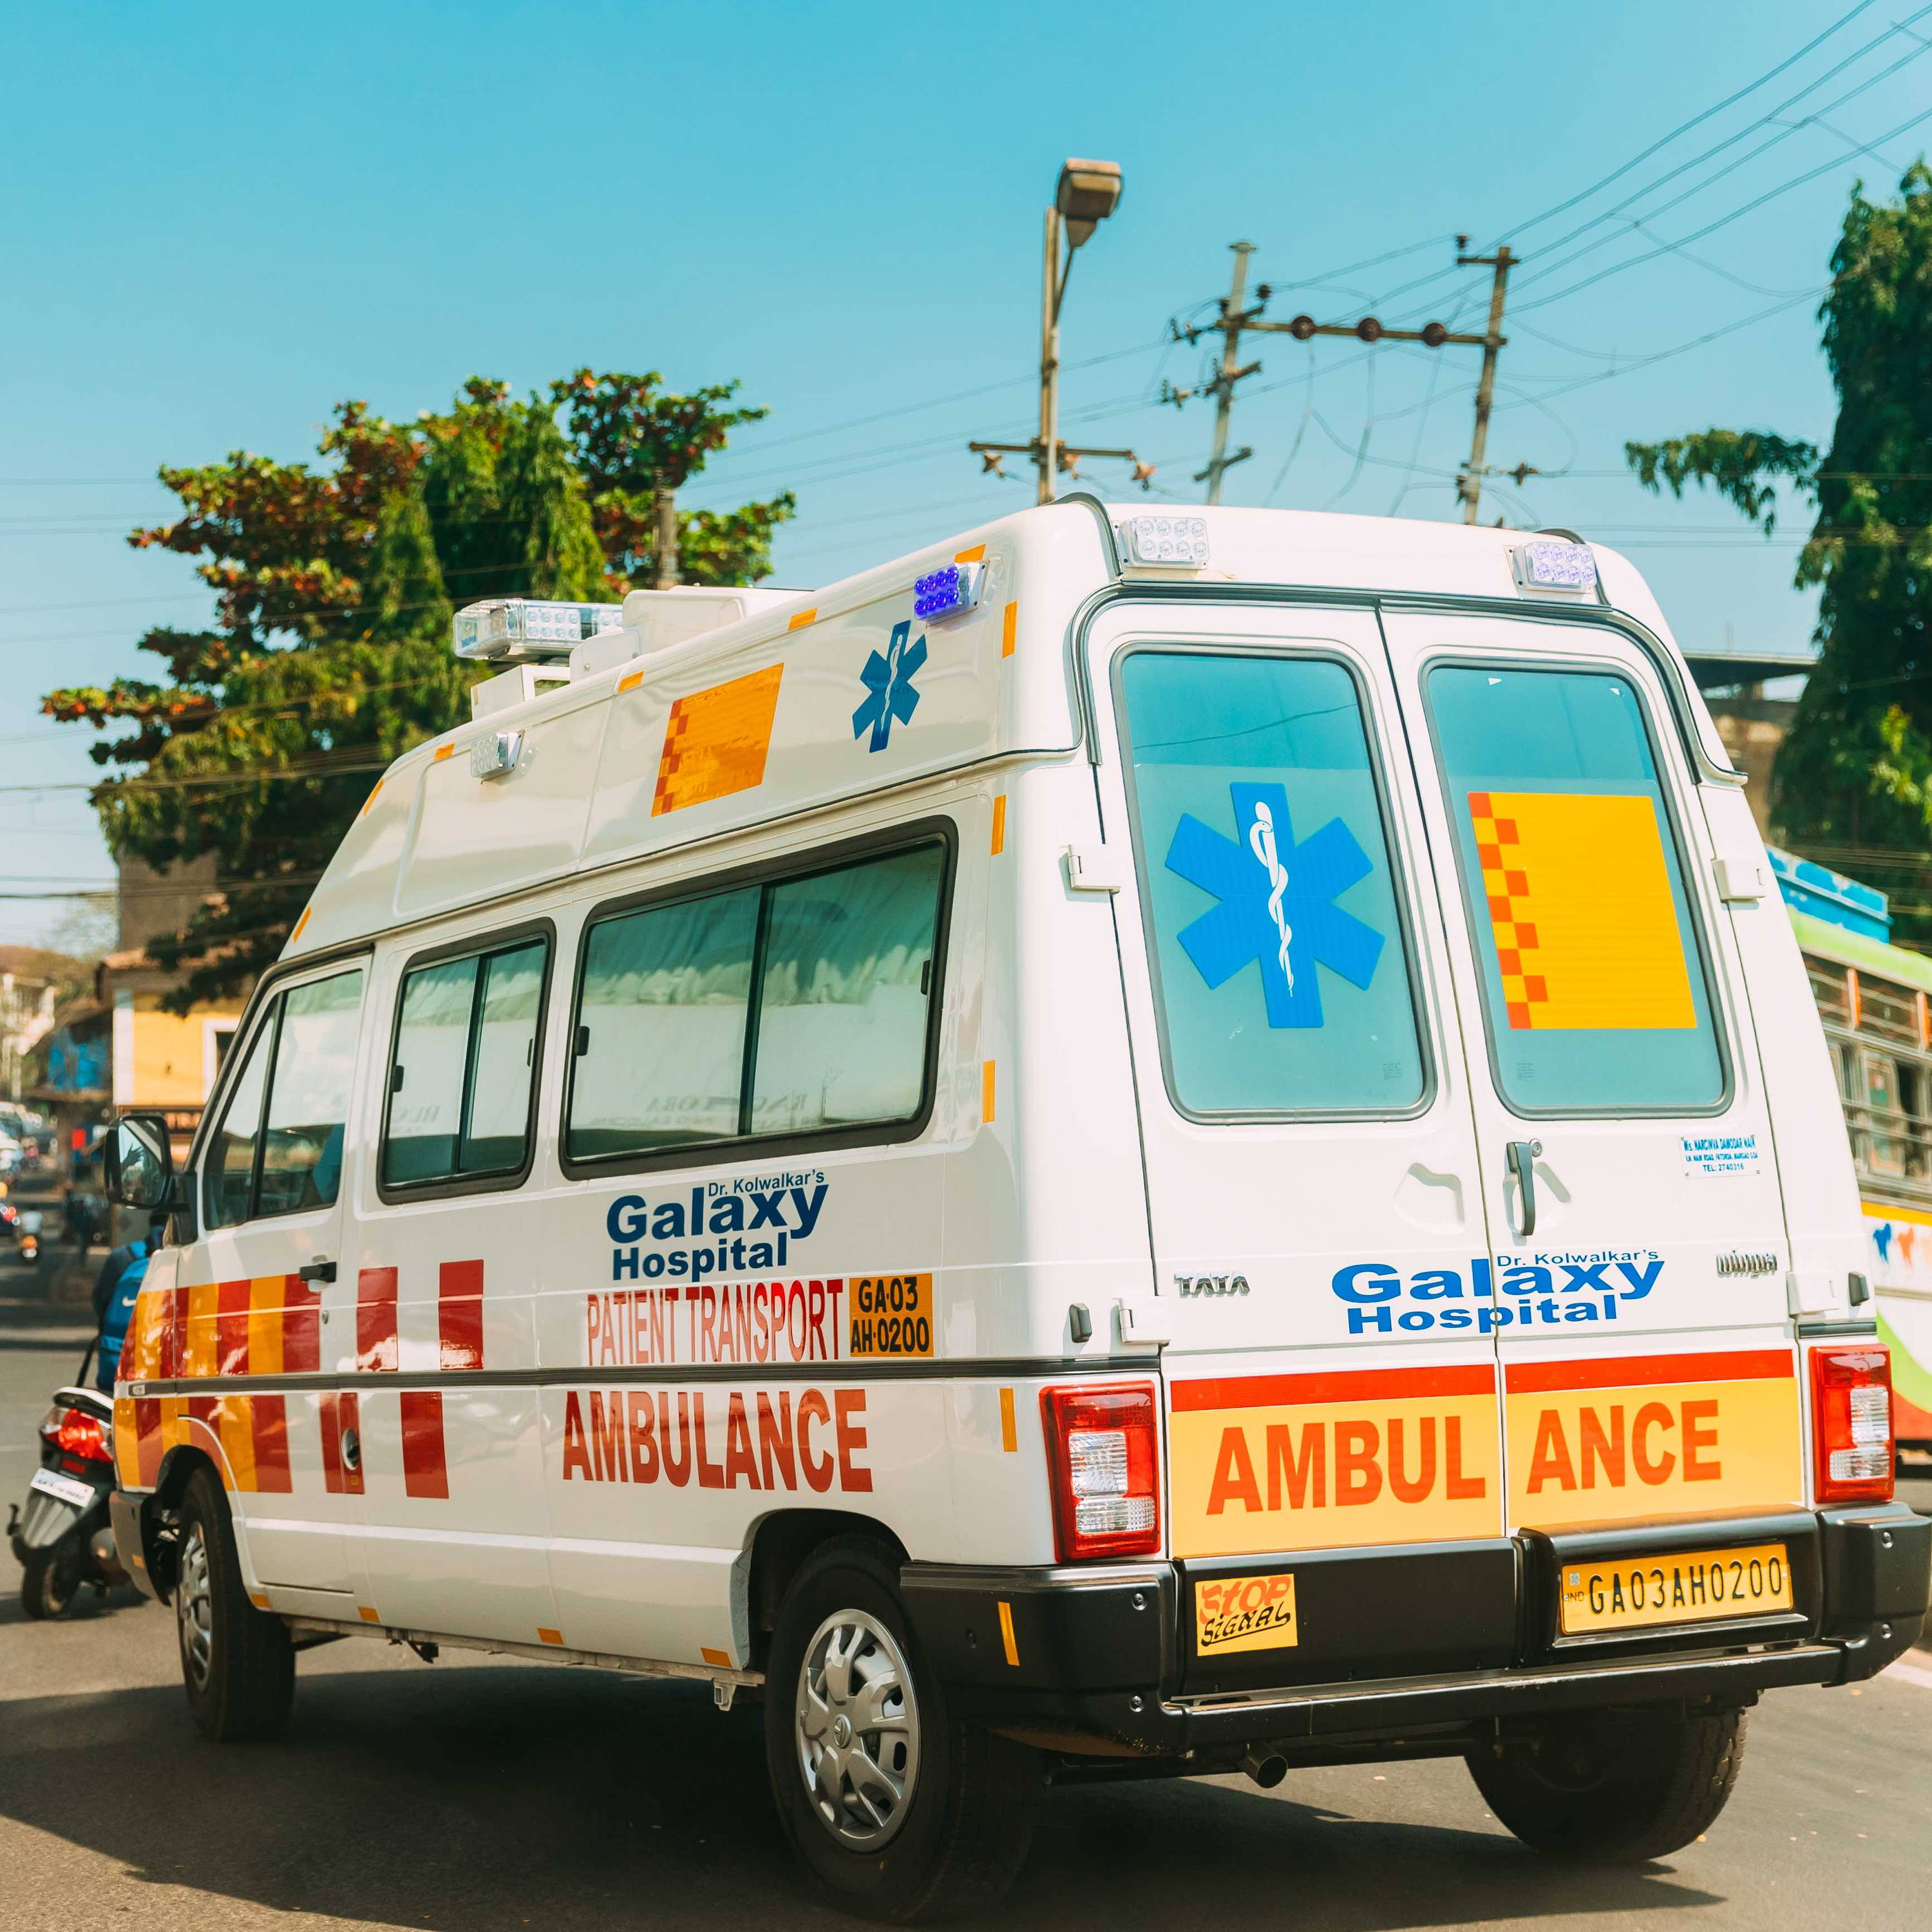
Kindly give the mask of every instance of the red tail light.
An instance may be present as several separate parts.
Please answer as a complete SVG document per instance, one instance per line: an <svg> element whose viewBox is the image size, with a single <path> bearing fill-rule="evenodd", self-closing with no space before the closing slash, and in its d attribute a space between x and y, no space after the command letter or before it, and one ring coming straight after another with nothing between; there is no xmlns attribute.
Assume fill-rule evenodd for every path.
<svg viewBox="0 0 1932 1932"><path fill-rule="evenodd" d="M1870 1345L1814 1350L1810 1356L1816 1500L1821 1503L1891 1499L1894 1489L1894 1455L1888 1352L1882 1346Z"/></svg>
<svg viewBox="0 0 1932 1932"><path fill-rule="evenodd" d="M52 1439L63 1453L86 1460L110 1462L113 1459L100 1422L95 1417L82 1411L71 1409L63 1412Z"/></svg>
<svg viewBox="0 0 1932 1932"><path fill-rule="evenodd" d="M1151 1384L1101 1386L1079 1385L1043 1390L1042 1406L1052 1484L1058 1555L1060 1561L1155 1554L1160 1544L1157 1401Z"/></svg>

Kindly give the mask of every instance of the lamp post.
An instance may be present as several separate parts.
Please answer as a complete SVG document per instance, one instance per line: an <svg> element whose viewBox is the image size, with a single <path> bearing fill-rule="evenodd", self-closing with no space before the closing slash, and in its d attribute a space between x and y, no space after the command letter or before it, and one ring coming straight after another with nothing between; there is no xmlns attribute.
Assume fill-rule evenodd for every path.
<svg viewBox="0 0 1932 1932"><path fill-rule="evenodd" d="M1037 501L1043 504L1053 501L1060 449L1058 433L1059 318L1074 253L1090 238L1099 222L1110 216L1118 203L1123 184L1120 168L1114 162L1068 159L1062 166L1054 203L1046 213ZM1064 259L1060 244L1063 226L1066 237Z"/></svg>
<svg viewBox="0 0 1932 1932"><path fill-rule="evenodd" d="M998 474L1000 456L1008 454L1030 455L1037 466L1037 502L1046 505L1054 501L1058 472L1084 455L1123 458L1136 464L1136 480L1146 486L1154 472L1130 450L1070 448L1061 443L1058 434L1059 319L1073 254L1118 206L1123 185L1120 167L1112 161L1070 158L1062 166L1053 202L1046 211L1038 433L1030 445L972 442L968 448L981 454L986 469Z"/></svg>

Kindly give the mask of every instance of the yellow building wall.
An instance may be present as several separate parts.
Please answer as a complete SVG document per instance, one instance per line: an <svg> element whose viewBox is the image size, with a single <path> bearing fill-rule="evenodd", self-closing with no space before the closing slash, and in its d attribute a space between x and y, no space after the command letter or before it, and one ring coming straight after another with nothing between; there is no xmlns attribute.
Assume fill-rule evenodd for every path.
<svg viewBox="0 0 1932 1932"><path fill-rule="evenodd" d="M158 996L137 996L134 1015L134 1090L130 1105L142 1107L188 1106L204 1104L207 1096L208 1022L232 1027L239 1018L240 1008L217 1005L199 1006L184 1017L159 1010Z"/></svg>

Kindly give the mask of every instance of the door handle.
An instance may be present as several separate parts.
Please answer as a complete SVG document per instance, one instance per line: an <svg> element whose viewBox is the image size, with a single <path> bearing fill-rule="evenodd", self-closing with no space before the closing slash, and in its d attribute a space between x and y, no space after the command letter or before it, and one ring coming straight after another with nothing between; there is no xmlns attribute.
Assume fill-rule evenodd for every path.
<svg viewBox="0 0 1932 1932"><path fill-rule="evenodd" d="M298 1271L299 1278L304 1281L332 1283L337 1280L337 1266L332 1260L318 1259L302 1267Z"/></svg>
<svg viewBox="0 0 1932 1932"><path fill-rule="evenodd" d="M1522 1226L1518 1238L1525 1241L1534 1236L1537 1224L1537 1209L1534 1176L1534 1161L1544 1150L1540 1141L1515 1141L1507 1143L1507 1164L1517 1182L1522 1206Z"/></svg>

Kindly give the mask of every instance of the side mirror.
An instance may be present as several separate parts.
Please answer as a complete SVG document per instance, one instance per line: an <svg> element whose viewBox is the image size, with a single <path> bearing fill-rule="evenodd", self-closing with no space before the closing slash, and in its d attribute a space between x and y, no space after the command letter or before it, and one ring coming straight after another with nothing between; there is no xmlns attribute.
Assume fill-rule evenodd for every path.
<svg viewBox="0 0 1932 1932"><path fill-rule="evenodd" d="M159 1114L134 1113L117 1120L106 1139L104 1152L104 1190L109 1198L122 1205L152 1212L164 1211L171 1204L174 1169L168 1129L165 1118Z"/></svg>

